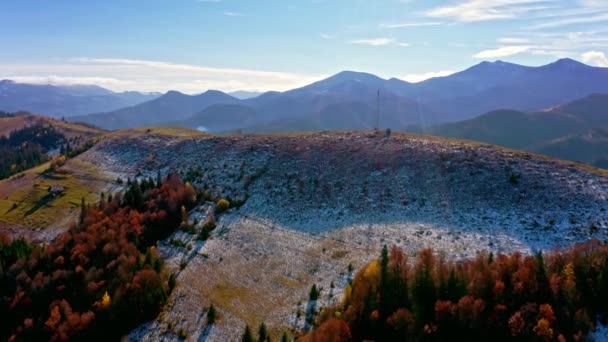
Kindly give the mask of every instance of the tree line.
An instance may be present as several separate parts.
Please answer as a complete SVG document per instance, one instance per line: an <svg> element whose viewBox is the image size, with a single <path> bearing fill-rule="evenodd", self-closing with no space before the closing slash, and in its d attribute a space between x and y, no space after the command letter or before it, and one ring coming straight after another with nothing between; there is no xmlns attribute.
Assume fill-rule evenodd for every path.
<svg viewBox="0 0 608 342"><path fill-rule="evenodd" d="M518 253L497 255L481 253L475 259L462 262L450 261L429 249L421 250L413 261L398 247L384 248L379 259L373 261L357 273L352 283L346 287L342 304L323 310L314 330L305 336L304 341L361 341L365 340L384 341L441 341L445 340L484 341L536 340L543 341L583 341L598 321L606 323L608 311L608 245L595 239L566 249L532 255Z"/></svg>

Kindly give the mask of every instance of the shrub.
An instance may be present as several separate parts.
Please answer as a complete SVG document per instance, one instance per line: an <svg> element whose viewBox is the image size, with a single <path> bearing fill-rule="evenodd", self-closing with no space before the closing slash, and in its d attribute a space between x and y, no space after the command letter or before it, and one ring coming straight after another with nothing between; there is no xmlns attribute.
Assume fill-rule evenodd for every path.
<svg viewBox="0 0 608 342"><path fill-rule="evenodd" d="M185 329L180 328L178 332L178 338L182 340L183 340L187 339L188 335L184 330Z"/></svg>
<svg viewBox="0 0 608 342"><path fill-rule="evenodd" d="M219 214L229 209L230 207L230 203L228 200L221 198L223 199L218 200L217 205L216 203L216 208L215 212L218 214Z"/></svg>
<svg viewBox="0 0 608 342"><path fill-rule="evenodd" d="M515 172L512 172L509 178L509 182L514 185L520 184L519 183L519 181L521 177L521 175Z"/></svg>

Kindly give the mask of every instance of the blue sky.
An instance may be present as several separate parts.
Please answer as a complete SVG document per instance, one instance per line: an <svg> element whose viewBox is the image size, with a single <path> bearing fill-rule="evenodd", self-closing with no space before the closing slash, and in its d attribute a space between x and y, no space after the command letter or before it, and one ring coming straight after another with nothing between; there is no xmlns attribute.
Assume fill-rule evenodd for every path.
<svg viewBox="0 0 608 342"><path fill-rule="evenodd" d="M35 83L94 83L115 90L164 91L174 89L189 93L198 93L210 88L225 90L283 90L303 85L343 70L367 71L384 77L396 77L412 81L458 71L484 60L502 60L529 65L541 65L562 57L574 58L592 65L608 66L608 0L116 0L94 1L60 0L7 0L0 3L0 77Z"/></svg>

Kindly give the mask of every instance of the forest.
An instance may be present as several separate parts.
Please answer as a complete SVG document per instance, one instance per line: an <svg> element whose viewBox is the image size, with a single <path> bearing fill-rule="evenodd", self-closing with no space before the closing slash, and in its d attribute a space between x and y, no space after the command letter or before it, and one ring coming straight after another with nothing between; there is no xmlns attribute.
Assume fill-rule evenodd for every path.
<svg viewBox="0 0 608 342"><path fill-rule="evenodd" d="M165 270L162 259L156 253L155 245L158 240L167 237L183 220L183 213L196 204L196 192L192 186L182 181L176 175L170 175L166 179L135 181L130 182L124 196L119 193L101 199L98 204L88 205L82 201L80 219L67 231L48 244L38 245L31 244L22 239L13 240L7 236L0 236L0 331L0 340L117 340L127 331L143 321L154 318L168 297L175 283L175 277Z"/></svg>
<svg viewBox="0 0 608 342"><path fill-rule="evenodd" d="M0 159L0 179L2 179L36 166L48 160L46 153L50 150L59 147L62 142L65 141L65 136L51 126L35 125L11 132L8 136L0 136L0 155L2 155L2 159Z"/></svg>
<svg viewBox="0 0 608 342"><path fill-rule="evenodd" d="M375 260L359 271L347 287L341 305L321 311L315 329L305 336L304 341L361 341L365 340L384 341L439 341L448 340L471 341L510 341L514 340L563 341L583 341L598 322L606 323L608 311L608 245L596 239L564 249L533 255L517 253L509 255L480 254L473 260L461 262L450 261L429 249L424 249L412 260L398 247L384 248L379 259Z"/></svg>

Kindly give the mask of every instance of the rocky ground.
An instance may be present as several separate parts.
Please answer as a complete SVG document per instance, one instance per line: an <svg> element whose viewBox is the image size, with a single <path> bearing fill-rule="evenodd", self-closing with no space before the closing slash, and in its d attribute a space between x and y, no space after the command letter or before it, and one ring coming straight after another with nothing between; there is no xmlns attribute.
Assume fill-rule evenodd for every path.
<svg viewBox="0 0 608 342"><path fill-rule="evenodd" d="M245 324L256 325L265 321L277 339L283 331L299 332L306 328L306 315L338 300L351 274L349 265L355 270L379 255L381 245L398 245L413 254L421 248L432 247L455 259L469 258L482 250L501 252L547 249L596 237L608 240L608 176L605 172L529 154L468 142L413 135L366 132L335 132L266 136L234 136L170 137L142 131L105 140L80 157L109 172L126 177L155 175L158 169L177 171L212 197L228 197L234 202L245 201L243 206L222 215L210 241L197 241L195 235L179 231L158 246L172 270L178 271L178 285L165 309L158 319L135 330L129 337L133 340L177 340L180 334L191 340L225 341L237 340ZM212 302L218 309L221 318L213 327L206 324L205 310ZM323 288L320 301L308 302L308 293L313 282ZM191 217L203 222L209 203L192 211ZM175 245L176 238L183 241L185 246Z"/></svg>

